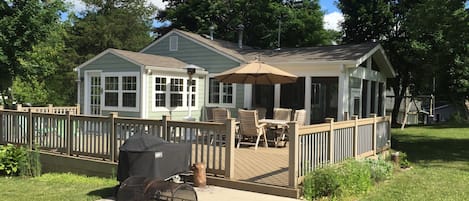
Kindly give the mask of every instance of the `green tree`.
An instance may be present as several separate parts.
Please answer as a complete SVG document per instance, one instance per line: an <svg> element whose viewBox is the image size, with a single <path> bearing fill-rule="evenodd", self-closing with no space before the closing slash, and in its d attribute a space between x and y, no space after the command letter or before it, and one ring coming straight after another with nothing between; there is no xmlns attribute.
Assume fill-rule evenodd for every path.
<svg viewBox="0 0 469 201"><path fill-rule="evenodd" d="M158 21L171 21L171 28L177 28L197 33L208 33L211 26L215 27L215 34L217 38L235 42L237 39L238 27L241 23L244 27L243 37L244 43L250 46L265 48L273 48L278 46L278 34L279 20L281 23L281 47L296 47L309 46L323 44L329 44L333 38L328 32L323 29L323 13L320 9L318 0L311 0L305 1L301 4L293 4L294 1L264 0L253 1L245 0L237 0L227 1L221 0L199 1L187 1L167 0L168 4L165 10L160 11L157 16ZM156 31L168 31L167 27Z"/></svg>
<svg viewBox="0 0 469 201"><path fill-rule="evenodd" d="M22 0L1 0L0 5L0 91L3 97L10 92L7 91L12 85L13 80L17 77L22 77L22 79L29 79L28 75L32 71L40 71L41 66L23 66L22 62L26 54L33 49L33 46L46 37L52 27L59 22L59 11L63 10L63 3L60 1ZM3 99L5 104L6 99Z"/></svg>
<svg viewBox="0 0 469 201"><path fill-rule="evenodd" d="M467 97L467 73L464 73L467 68L467 34L468 23L467 13L464 9L464 1L444 1L432 0L410 1L378 0L373 1L355 0L340 0L338 5L344 15L343 30L345 36L342 40L347 43L354 43L378 40L383 44L390 60L398 74L396 78L389 81L396 96L392 117L395 125L400 105L408 87L413 85L412 91L413 95L433 93L432 85L434 76L437 78L437 89L436 94L457 102Z"/></svg>
<svg viewBox="0 0 469 201"><path fill-rule="evenodd" d="M78 15L72 15L70 20L71 25L68 30L69 36L67 39L67 46L72 47L75 52L70 54L75 57L74 59L76 66L108 48L113 48L137 51L147 45L152 41L152 37L150 36L152 24L151 16L156 12L156 7L150 5L146 5L145 0L135 0L131 1L123 0L83 0L89 9Z"/></svg>

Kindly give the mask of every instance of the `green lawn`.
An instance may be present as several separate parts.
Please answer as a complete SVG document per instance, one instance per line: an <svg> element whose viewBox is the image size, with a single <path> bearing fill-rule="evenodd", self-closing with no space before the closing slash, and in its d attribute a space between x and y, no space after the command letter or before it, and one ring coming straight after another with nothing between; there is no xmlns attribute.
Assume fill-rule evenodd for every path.
<svg viewBox="0 0 469 201"><path fill-rule="evenodd" d="M12 178L0 177L0 200L5 201L30 201L34 200L47 201L60 201L64 200L71 201L80 201L87 200L94 201L104 197L108 197L112 195L113 191L113 187L118 183L115 179L107 179L92 177L79 176L71 174L57 174L45 174L40 177L32 178L10 177Z"/></svg>
<svg viewBox="0 0 469 201"><path fill-rule="evenodd" d="M456 125L454 126L410 127L402 131L399 129L392 130L392 145L393 149L406 152L411 163L412 169L397 173L391 180L380 184L359 200L368 200L372 201L387 200L397 200L401 201L410 200L469 200L469 125Z"/></svg>

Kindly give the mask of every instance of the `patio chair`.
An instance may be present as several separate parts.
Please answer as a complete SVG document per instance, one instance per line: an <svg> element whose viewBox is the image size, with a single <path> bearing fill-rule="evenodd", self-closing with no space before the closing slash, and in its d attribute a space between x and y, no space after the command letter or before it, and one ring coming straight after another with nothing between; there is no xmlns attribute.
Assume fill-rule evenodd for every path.
<svg viewBox="0 0 469 201"><path fill-rule="evenodd" d="M292 109L282 108L274 108L274 119L279 120L291 121L291 117ZM276 148L280 142L284 142L284 147L286 144L285 142L286 134L288 131L288 126L282 126L276 128L276 138L274 139Z"/></svg>
<svg viewBox="0 0 469 201"><path fill-rule="evenodd" d="M267 109L262 107L259 107L254 109L258 112L258 118L261 119L265 119L266 117L266 115Z"/></svg>
<svg viewBox="0 0 469 201"><path fill-rule="evenodd" d="M296 110L294 116L293 121L296 121L299 126L303 126L305 125L306 115L306 110L302 109L303 110Z"/></svg>
<svg viewBox="0 0 469 201"><path fill-rule="evenodd" d="M282 120L289 121L291 120L291 117L292 109L280 108L274 108L274 119L278 120Z"/></svg>
<svg viewBox="0 0 469 201"><path fill-rule="evenodd" d="M212 121L215 122L221 123L225 123L228 118L231 118L231 114L229 110L225 108L214 108L210 111L212 111L212 117L213 117ZM212 137L211 136L210 144L213 144L214 141L223 142L225 142L225 139L215 139Z"/></svg>
<svg viewBox="0 0 469 201"><path fill-rule="evenodd" d="M268 147L265 128L266 124L259 124L258 121L258 114L256 110L244 110L240 109L238 112L238 118L240 122L240 127L239 132L240 138L238 141L237 148L239 148L241 143L242 144L255 145L255 146L256 151L261 137L262 136L264 141L265 147ZM251 140L256 137L255 143L251 141L242 141L246 139Z"/></svg>
<svg viewBox="0 0 469 201"><path fill-rule="evenodd" d="M214 122L225 123L226 119L231 118L231 114L229 110L225 108L213 108L212 110L212 114L213 120Z"/></svg>

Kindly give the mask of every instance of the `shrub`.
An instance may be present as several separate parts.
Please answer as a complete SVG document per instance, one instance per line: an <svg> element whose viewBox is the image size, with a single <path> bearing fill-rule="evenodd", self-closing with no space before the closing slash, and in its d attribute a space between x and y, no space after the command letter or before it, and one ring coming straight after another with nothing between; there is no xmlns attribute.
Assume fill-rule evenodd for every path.
<svg viewBox="0 0 469 201"><path fill-rule="evenodd" d="M371 175L371 180L377 183L378 182L383 181L390 178L392 175L393 169L393 165L391 162L381 159L376 160L370 159L366 159L365 162L369 167Z"/></svg>
<svg viewBox="0 0 469 201"><path fill-rule="evenodd" d="M360 194L367 191L371 186L371 181L370 179L371 175L369 166L365 163L353 160L349 160L337 165L329 166L313 171L306 176L304 182L304 194L307 200L312 200L323 197L331 197L333 198L345 195Z"/></svg>
<svg viewBox="0 0 469 201"><path fill-rule="evenodd" d="M328 166L323 168L318 169L310 173L305 177L304 182L304 195L307 200L311 200L325 196L332 197L338 196L340 193L339 184L340 186L338 175L334 166Z"/></svg>
<svg viewBox="0 0 469 201"><path fill-rule="evenodd" d="M20 166L20 170L19 174L23 176L31 176L33 177L42 175L41 174L41 166L39 158L40 155L38 151L37 150L33 150L31 151L27 151L27 161Z"/></svg>
<svg viewBox="0 0 469 201"><path fill-rule="evenodd" d="M23 167L27 162L27 152L25 148L21 147L17 147L11 144L6 144L8 145L0 146L0 175L14 176L19 175L19 172L22 166Z"/></svg>
<svg viewBox="0 0 469 201"><path fill-rule="evenodd" d="M404 152L400 152L399 155L399 162L400 168L409 168L410 166L410 162L408 161L407 154Z"/></svg>
<svg viewBox="0 0 469 201"><path fill-rule="evenodd" d="M361 161L351 160L347 160L338 167L339 178L340 184L340 192L345 194L350 195L360 194L366 192L371 186L371 175L369 166L365 163Z"/></svg>

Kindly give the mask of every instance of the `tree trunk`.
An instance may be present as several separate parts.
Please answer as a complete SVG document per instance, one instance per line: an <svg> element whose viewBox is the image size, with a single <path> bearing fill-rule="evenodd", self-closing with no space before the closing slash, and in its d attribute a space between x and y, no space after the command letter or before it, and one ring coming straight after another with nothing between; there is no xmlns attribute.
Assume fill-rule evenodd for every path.
<svg viewBox="0 0 469 201"><path fill-rule="evenodd" d="M397 120L400 108L400 106L405 95L405 91L406 87L397 86L393 86L394 96L394 103L392 113L392 123L391 121L392 127L397 127L398 125L398 124Z"/></svg>

